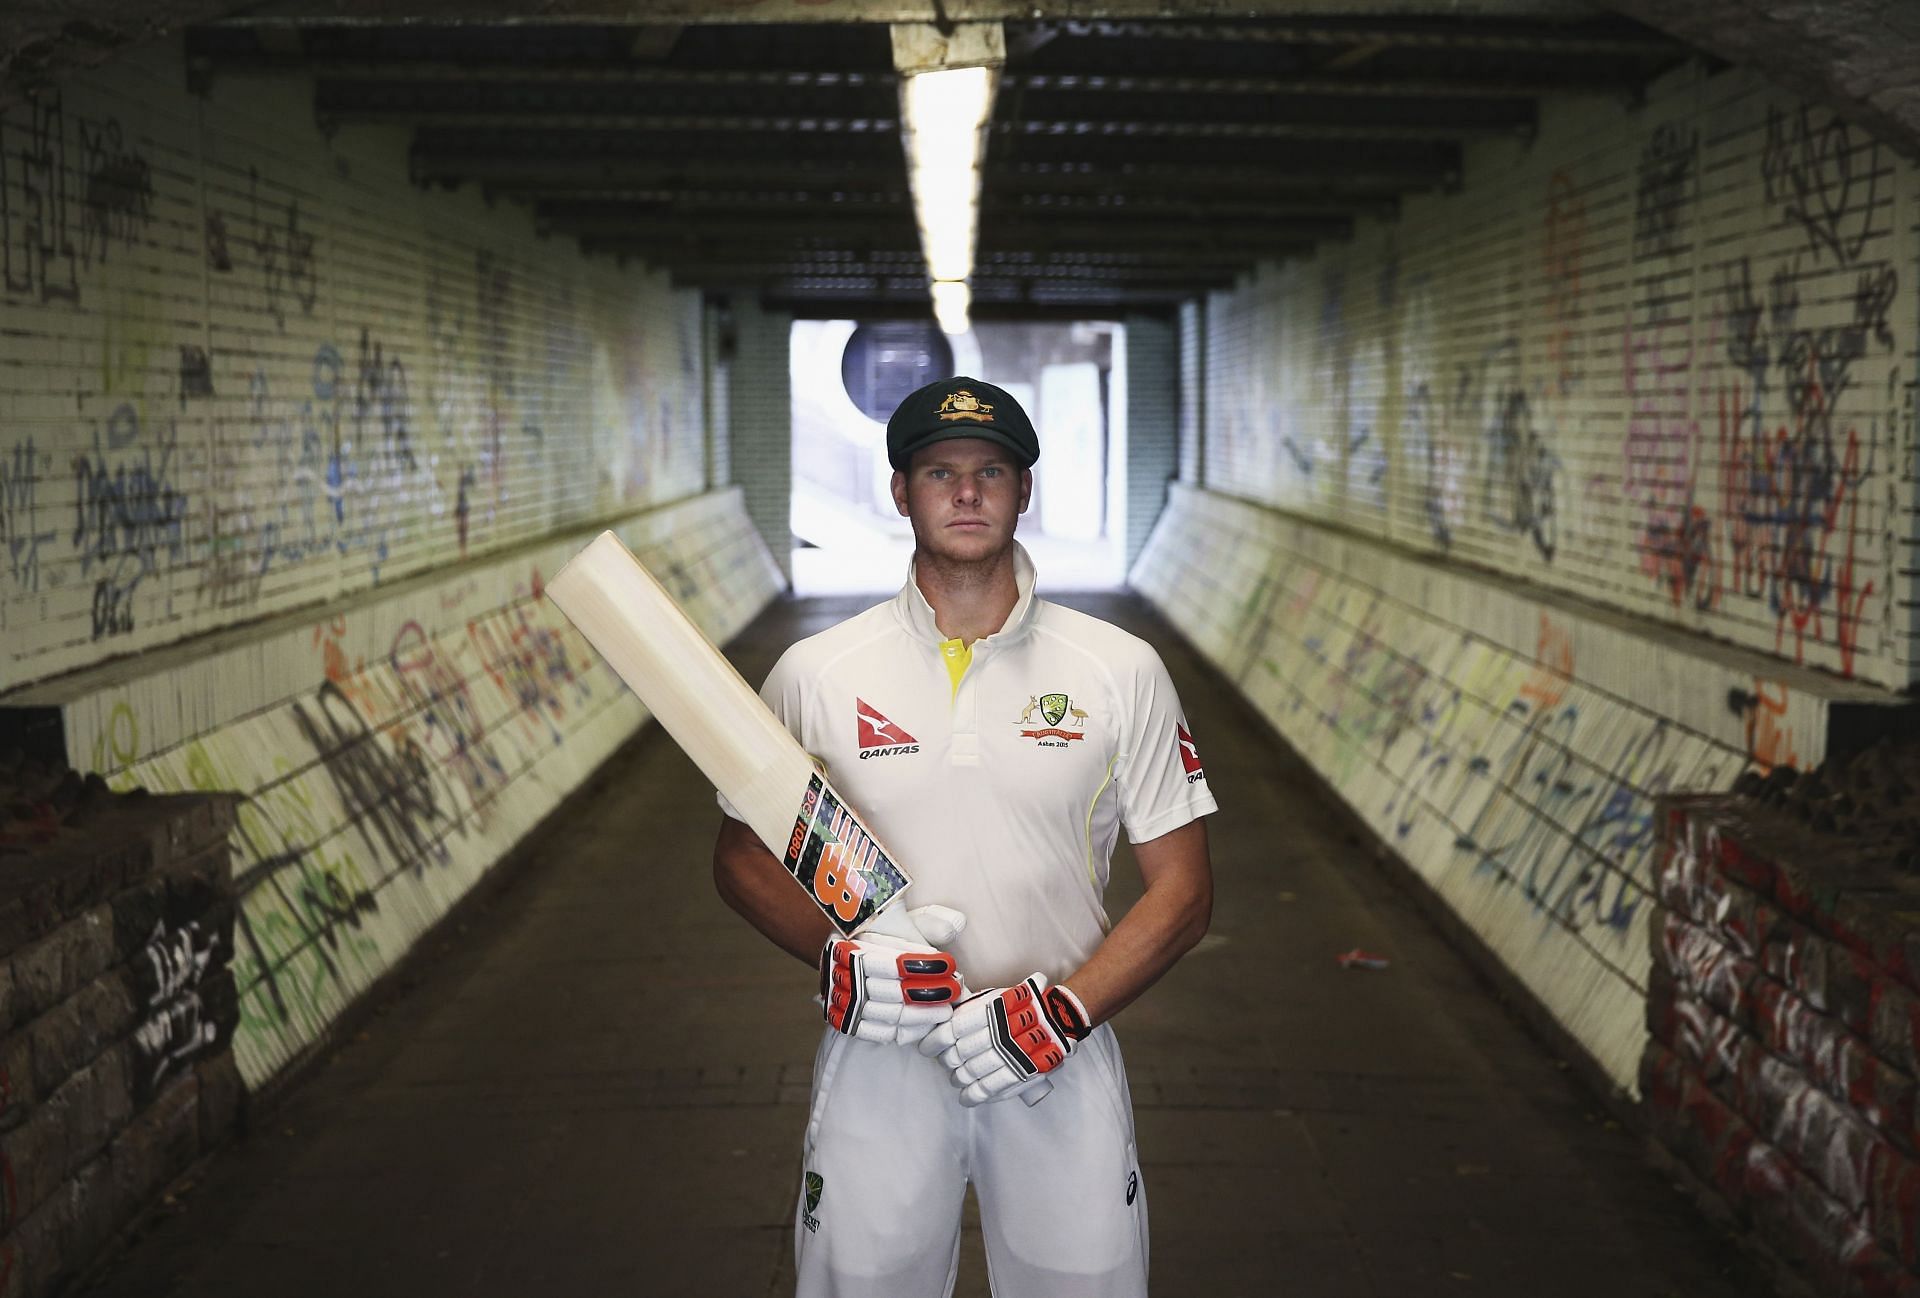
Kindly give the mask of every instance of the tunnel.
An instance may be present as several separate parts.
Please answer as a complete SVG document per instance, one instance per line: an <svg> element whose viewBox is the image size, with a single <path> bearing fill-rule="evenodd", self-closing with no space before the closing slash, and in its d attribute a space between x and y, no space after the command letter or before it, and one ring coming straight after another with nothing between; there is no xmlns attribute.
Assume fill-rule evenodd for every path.
<svg viewBox="0 0 1920 1298"><path fill-rule="evenodd" d="M0 12L0 1295L1920 1295L1920 23L1898 5L1720 0L73 0ZM802 741L797 842L928 837L839 934L1046 859L1101 955L1034 976L1053 1090L974 1108L935 1097L969 1159L873 1213L866 1165L814 1157L824 1121L868 1151L876 1186L920 1147L924 1096L903 1086L829 1106L835 1061L912 1048L842 1037L830 939L824 973L767 941L729 882L726 841L748 816L695 741L756 748L727 711L734 668ZM1010 648L927 603L938 550L909 509L914 448L993 446L997 473L1030 463L1016 421L1031 417L1037 456L997 617L1041 619L1076 657L984 692ZM655 697L571 603L568 562L610 532L656 581L698 684ZM925 607L918 706L895 663L811 744L782 700L800 650ZM1093 801L1020 826L993 753L1091 773ZM1127 944L1163 913L1171 879L1210 880L1166 968ZM1113 1220L1140 1279L1102 1279L1068 1260ZM950 135L915 88L958 73L985 88ZM1099 1110L1126 1142L1096 1157L1064 1142L1062 1113ZM1018 1021L1021 966L950 1010ZM947 383L940 419L894 460L895 414ZM1124 1009L1058 994L1132 960ZM957 812L960 781L1002 779L1005 801ZM948 938L965 972L997 918Z"/></svg>

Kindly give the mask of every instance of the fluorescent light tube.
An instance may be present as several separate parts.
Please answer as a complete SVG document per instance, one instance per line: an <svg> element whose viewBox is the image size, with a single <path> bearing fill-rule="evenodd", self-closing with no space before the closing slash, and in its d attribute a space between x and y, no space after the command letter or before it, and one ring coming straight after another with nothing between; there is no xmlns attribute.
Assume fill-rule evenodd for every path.
<svg viewBox="0 0 1920 1298"><path fill-rule="evenodd" d="M954 335L966 333L970 327L969 311L971 298L969 286L963 281L936 280L931 285L931 295L936 322L943 332Z"/></svg>

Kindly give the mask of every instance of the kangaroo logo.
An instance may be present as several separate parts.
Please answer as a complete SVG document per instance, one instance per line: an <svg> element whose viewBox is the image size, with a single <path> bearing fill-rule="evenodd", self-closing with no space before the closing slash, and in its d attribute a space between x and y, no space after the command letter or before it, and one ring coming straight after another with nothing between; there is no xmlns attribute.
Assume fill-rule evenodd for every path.
<svg viewBox="0 0 1920 1298"><path fill-rule="evenodd" d="M1084 739L1089 714L1074 703L1066 692L1049 692L1030 696L1017 721L1022 737L1036 740L1039 747L1068 747L1071 742ZM1033 728L1036 711L1042 724L1040 728Z"/></svg>

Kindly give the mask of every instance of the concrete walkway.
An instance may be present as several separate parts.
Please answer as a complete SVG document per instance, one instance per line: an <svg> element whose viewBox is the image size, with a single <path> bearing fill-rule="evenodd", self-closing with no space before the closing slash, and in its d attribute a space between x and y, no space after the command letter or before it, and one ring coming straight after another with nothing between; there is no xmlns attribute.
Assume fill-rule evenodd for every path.
<svg viewBox="0 0 1920 1298"><path fill-rule="evenodd" d="M386 1296L632 1295L721 1297L790 1293L792 1211L807 1080L817 1033L808 971L765 944L714 897L707 863L718 814L695 768L663 736L650 732L610 764L584 815L546 836L534 860L438 951L417 979L189 1191L106 1275L109 1295ZM1768 1291L1667 1182L1644 1166L1636 1138L1613 1127L1500 1007L1326 810L1294 761L1132 596L1066 599L1155 640L1181 689L1223 811L1211 825L1219 904L1207 942L1117 1023L1130 1060L1145 1177L1152 1193L1154 1292L1162 1298L1423 1298L1427 1295L1755 1297ZM852 612L860 602L816 601L775 607L736 644L736 662L757 683L784 644ZM1355 944L1390 955L1390 969L1347 972L1333 958ZM987 1294L977 1237L970 1230L958 1293ZM1115 914L1133 893L1131 861L1116 862Z"/></svg>

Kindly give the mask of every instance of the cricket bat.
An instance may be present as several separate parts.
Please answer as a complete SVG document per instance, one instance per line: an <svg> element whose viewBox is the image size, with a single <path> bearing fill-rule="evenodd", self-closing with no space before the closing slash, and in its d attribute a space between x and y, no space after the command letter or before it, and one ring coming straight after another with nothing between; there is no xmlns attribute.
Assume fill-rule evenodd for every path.
<svg viewBox="0 0 1920 1298"><path fill-rule="evenodd" d="M928 945L899 901L912 880L813 763L811 758L712 642L612 531L604 531L546 582L545 592L630 688L841 933L876 932ZM1020 1094L1032 1105L1052 1088L1044 1077L1031 1081Z"/></svg>

